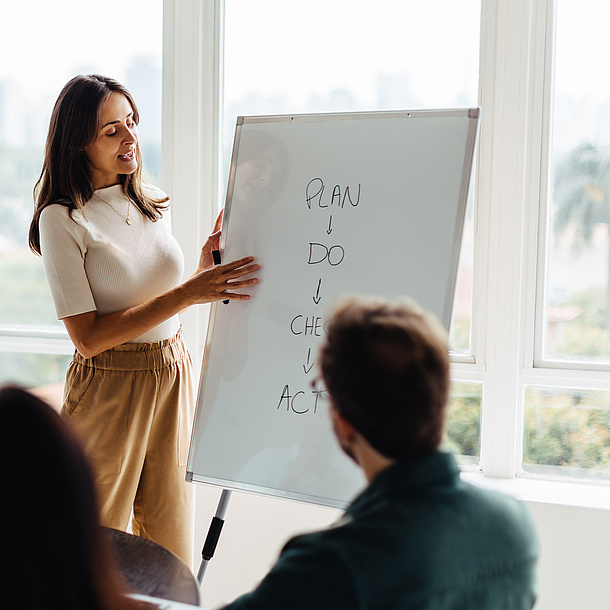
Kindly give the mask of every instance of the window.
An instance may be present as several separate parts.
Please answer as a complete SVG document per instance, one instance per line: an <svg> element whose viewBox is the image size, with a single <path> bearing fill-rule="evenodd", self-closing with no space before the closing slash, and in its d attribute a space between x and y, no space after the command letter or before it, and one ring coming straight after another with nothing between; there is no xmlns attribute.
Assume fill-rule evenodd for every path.
<svg viewBox="0 0 610 610"><path fill-rule="evenodd" d="M38 260L26 250L26 232L31 210L31 189L38 176L48 115L59 89L74 72L95 71L111 73L133 90L144 120L159 125L162 11L164 21L164 186L180 204L173 212L174 229L188 260L195 260L202 236L214 217L212 208L183 202L216 201L221 193L237 115L480 105L482 113L474 196L464 239L452 335L452 395L446 444L459 454L462 466L495 477L556 477L608 482L610 359L608 336L608 225L604 171L608 160L610 100L602 63L608 52L603 29L608 9L603 0L436 0L426 3L383 0L374 6L340 0L310 3L287 16L280 0L153 1L130 6L129 32L137 42L125 49L121 28L92 30L87 7L73 0L48 5L41 0L37 6L15 4L11 18L0 22L0 51L13 58L13 33L26 32L40 43L40 54L0 65L0 275L4 288L0 301L0 376L36 385L60 384L71 345L53 315ZM156 177L159 171L159 134L144 143L144 123L141 129L146 165ZM189 313L182 322L197 325L200 347L206 325ZM34 9L39 17L33 23L28 17Z"/></svg>
<svg viewBox="0 0 610 610"><path fill-rule="evenodd" d="M482 119L475 190L465 234L451 338L453 383L446 445L458 454L461 464L500 477L557 475L589 480L607 477L608 429L604 399L610 387L604 373L610 362L607 339L608 219L604 217L605 109L608 98L600 71L606 52L604 34L594 35L606 12L603 1L505 0L416 3L382 2L377 11L365 11L356 3L311 4L295 18L285 16L271 0L255 2L225 2L224 116L221 156L226 169L236 115L481 105ZM580 251L573 251L571 239L578 234L574 205L561 203L562 176L575 172L561 164L584 143L589 144L580 155L581 173L572 177L589 200L580 208L589 214ZM582 171L594 165L598 175L585 183Z"/></svg>
<svg viewBox="0 0 610 610"><path fill-rule="evenodd" d="M232 0L225 3L224 88L224 118L222 138L223 167L226 176L232 146L236 117L242 115L434 108L475 107L478 103L478 82L480 1L458 2L444 0L416 3L381 0L372 12L370 5L343 0L309 2L303 11L286 13L282 0ZM479 384L455 382L447 443L469 464L478 462L481 389ZM468 210L460 264L451 340L454 357L462 356L467 361L472 361L470 342L474 225L474 204L471 200Z"/></svg>
<svg viewBox="0 0 610 610"><path fill-rule="evenodd" d="M3 288L0 297L0 381L14 381L33 387L43 387L41 391L56 404L60 399L64 375L72 348L61 323L57 320L44 277L41 261L30 252L27 245L29 223L33 208L32 190L41 170L46 133L52 106L63 85L74 75L82 73L101 73L118 79L131 90L141 110L140 139L150 180L156 182L160 173L162 16L162 0L131 2L127 13L123 3L113 0L107 1L101 14L98 5L66 0L51 3L41 0L26 3L16 3L0 22L0 56L12 59L0 63L0 263L0 279ZM36 45L36 52L21 53L25 40Z"/></svg>
<svg viewBox="0 0 610 610"><path fill-rule="evenodd" d="M524 447L524 465L526 472L544 476L563 475L590 481L608 479L610 472L610 392L606 391L555 387L528 386L525 393L526 411Z"/></svg>
<svg viewBox="0 0 610 610"><path fill-rule="evenodd" d="M554 78L549 80L546 111L550 127L548 140L542 144L548 148L548 188L542 189L540 261L538 283L538 310L535 340L535 366L552 374L559 367L567 381L557 377L554 383L532 381L525 389L525 424L524 469L527 473L563 475L589 479L610 478L610 414L608 372L610 368L610 283L610 248L609 233L610 213L610 88L598 72L603 69L610 46L601 29L609 8L601 0L558 0L549 12L548 24L555 43L545 65Z"/></svg>
<svg viewBox="0 0 610 610"><path fill-rule="evenodd" d="M610 86L599 74L610 51L610 44L602 29L606 16L610 16L606 3L595 0L580 1L560 0L557 4L555 52L551 141L550 146L550 190L548 196L548 263L546 277L544 336L541 356L542 360L610 362L610 349L608 316L610 316L609 251L608 231L610 218Z"/></svg>

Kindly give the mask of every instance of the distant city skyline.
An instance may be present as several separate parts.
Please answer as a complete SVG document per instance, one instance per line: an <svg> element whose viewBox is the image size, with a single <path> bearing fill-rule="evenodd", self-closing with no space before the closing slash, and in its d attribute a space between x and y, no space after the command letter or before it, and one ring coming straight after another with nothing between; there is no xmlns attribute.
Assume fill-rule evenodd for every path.
<svg viewBox="0 0 610 610"><path fill-rule="evenodd" d="M5 79L0 78L0 143L12 147L34 149L43 147L51 113L57 94L46 92L32 92L23 88L11 78ZM157 66L154 58L149 56L143 57L131 57L131 62L125 66L124 73L120 80L125 84L134 96L142 116L139 132L142 141L161 142L161 93L162 81L161 68ZM94 67L81 64L82 69L73 71L72 76L82 73L95 73Z"/></svg>
<svg viewBox="0 0 610 610"><path fill-rule="evenodd" d="M130 0L128 4L120 0L107 0L102 4L77 0L29 0L25 2L13 2L0 22L0 80L10 80L18 84L26 96L45 96L55 100L64 83L86 66L88 70L98 72L122 79L134 55L157 58L157 67L161 69L162 30L163 26L163 0Z"/></svg>
<svg viewBox="0 0 610 610"><path fill-rule="evenodd" d="M268 114L280 112L320 112L370 109L475 106L478 89L478 1L435 0L424 4L379 0L378 11L372 16L356 1L311 0L306 10L289 19L282 11L284 0L227 0L226 8L224 155L228 158L237 114ZM122 80L132 91L141 111L140 141L160 144L161 126L162 0L132 0L129 9L137 20L124 17L124 2L109 0L100 13L99 6L74 0L59 0L51 5L45 0L17 4L9 19L0 22L0 53L11 60L0 63L0 143L16 148L42 151L52 105L65 81L77 73L101 72ZM585 140L599 146L610 146L610 80L604 79L599 67L602 53L610 54L610 41L605 36L605 14L610 20L610 6L600 0L558 0L554 116L554 161ZM26 31L28 40L37 40L38 54L18 50ZM444 19L438 22L432 38L419 23L432 23L442 8ZM584 19L593 9L600 19ZM50 27L60 15L61 27ZM444 41L443 49L436 48L438 39Z"/></svg>

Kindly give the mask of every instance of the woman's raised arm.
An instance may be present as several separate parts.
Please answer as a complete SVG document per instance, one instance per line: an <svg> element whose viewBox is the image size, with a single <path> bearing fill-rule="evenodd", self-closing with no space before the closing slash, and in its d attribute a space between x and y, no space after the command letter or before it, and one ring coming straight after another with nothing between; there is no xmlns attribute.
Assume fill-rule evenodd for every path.
<svg viewBox="0 0 610 610"><path fill-rule="evenodd" d="M76 348L83 357L89 358L123 343L130 341L191 306L223 300L248 300L250 295L234 291L254 285L258 282L257 278L244 278L260 269L258 264L253 263L253 257L247 257L196 273L183 283L149 301L125 310L99 316L95 310L62 319L70 337Z"/></svg>

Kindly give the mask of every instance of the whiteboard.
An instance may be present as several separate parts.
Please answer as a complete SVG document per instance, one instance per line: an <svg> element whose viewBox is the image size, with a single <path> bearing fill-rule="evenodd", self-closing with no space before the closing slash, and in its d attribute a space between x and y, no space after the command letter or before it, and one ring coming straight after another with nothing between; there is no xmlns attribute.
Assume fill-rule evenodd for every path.
<svg viewBox="0 0 610 610"><path fill-rule="evenodd" d="M366 485L360 470L338 449L331 430L326 392L317 378L316 356L324 335L329 306L342 294L408 295L436 314L447 327L450 323L468 189L478 128L479 108L455 110L329 114L238 118L227 190L221 248L224 262L253 254L261 267L259 284L250 291L250 301L213 304L211 309L187 469L187 480L342 508Z"/></svg>

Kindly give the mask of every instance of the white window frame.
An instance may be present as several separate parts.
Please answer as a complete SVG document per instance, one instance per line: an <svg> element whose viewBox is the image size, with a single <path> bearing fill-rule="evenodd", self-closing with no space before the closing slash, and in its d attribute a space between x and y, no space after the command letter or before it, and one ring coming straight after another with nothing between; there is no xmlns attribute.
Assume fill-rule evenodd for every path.
<svg viewBox="0 0 610 610"><path fill-rule="evenodd" d="M218 0L163 0L163 90L162 173L161 186L172 195L172 219L175 235L183 247L188 273L196 267L200 247L213 224L218 194L218 149L221 101L220 73L222 46L222 3ZM63 325L56 327L0 324L0 351L10 352L72 355L74 347ZM205 308L196 308L182 315L185 331L196 365L201 354L207 321Z"/></svg>
<svg viewBox="0 0 610 610"><path fill-rule="evenodd" d="M20 325L0 325L0 351L5 352L71 355L74 351L74 347L68 336L67 332L61 327L56 328ZM4 381L0 377L0 382Z"/></svg>
<svg viewBox="0 0 610 610"><path fill-rule="evenodd" d="M544 304L541 277L545 265L550 123L555 0L483 0L481 26L480 95L482 111L478 181L478 224L474 274L473 349L478 367L454 367L454 377L483 381L480 472L465 475L476 481L504 480L502 488L525 499L610 508L610 498L606 486L594 486L561 478L553 479L524 474L522 467L525 388L530 385L564 388L609 389L608 374L585 365L561 371L552 363L535 360L535 340L536 318Z"/></svg>
<svg viewBox="0 0 610 610"><path fill-rule="evenodd" d="M529 312L536 271L540 160L543 124L543 87L546 17L545 3L534 0L484 0L482 5L480 59L480 101L482 112L478 182L478 227L477 231L473 325L480 340L473 346L476 360L481 365L477 375L483 382L480 469L485 476L511 479L521 474L523 426L523 375L533 335L533 319Z"/></svg>
<svg viewBox="0 0 610 610"><path fill-rule="evenodd" d="M545 91L549 94L545 96L543 111L543 141L550 144L541 150L540 216L540 229L538 237L539 254L537 271L538 275L535 298L537 303L544 305L547 301L546 278L550 244L550 212L549 205L552 192L551 179L552 120L553 114L554 72L554 52L557 0L548 0L546 55L544 82ZM545 317L544 307L536 307L535 322L536 332L533 343L532 367L548 369L545 373L547 383L556 387L610 391L610 377L606 374L610 369L610 362L593 362L575 358L571 359L560 359L545 358L543 352Z"/></svg>
<svg viewBox="0 0 610 610"><path fill-rule="evenodd" d="M536 480L524 476L521 468L522 454L524 393L527 384L573 387L605 388L609 384L598 371L558 370L534 366L534 342L536 287L540 218L547 211L538 204L546 198L548 154L543 144L549 137L550 105L544 96L551 83L549 54L552 48L553 0L482 0L479 99L482 111L477 178L477 198L472 335L472 362L457 361L452 364L453 379L483 383L483 405L481 435L481 458L479 468L464 469L463 476L487 486L498 486L523 498L590 506L610 506L607 487L565 481ZM174 227L188 257L193 257L212 224L219 197L221 101L224 0L165 0L164 123L164 170L174 201ZM194 343L193 352L197 359L202 354L206 317L197 313L183 321ZM202 202L197 213L190 201Z"/></svg>
<svg viewBox="0 0 610 610"><path fill-rule="evenodd" d="M548 152L543 143L549 138L550 102L544 98L551 85L550 61L554 0L482 0L479 102L482 108L477 175L477 197L472 334L472 361L452 363L452 377L457 380L483 383L483 405L481 435L481 458L479 468L463 469L463 477L479 484L500 489L527 500L583 506L610 508L608 486L526 477L521 468L525 387L529 384L563 388L610 389L610 376L603 370L558 369L540 361L534 349L535 301L543 303L536 281L546 245L543 220L548 183ZM172 220L176 237L184 248L187 270L195 267L200 247L212 226L220 199L220 143L224 0L164 0L163 117L162 187L172 194ZM74 350L64 330L0 327L0 350L66 354ZM198 307L183 315L183 323L196 368L200 365L207 323L206 309Z"/></svg>
<svg viewBox="0 0 610 610"><path fill-rule="evenodd" d="M218 208L219 196L220 157L219 153L222 100L223 23L224 9L222 0L164 0L163 61L163 74L162 185L172 197L172 222L174 234L183 248L187 274L196 267L200 248L212 228ZM207 323L207 308L197 307L181 315L185 336L196 367L200 366Z"/></svg>

